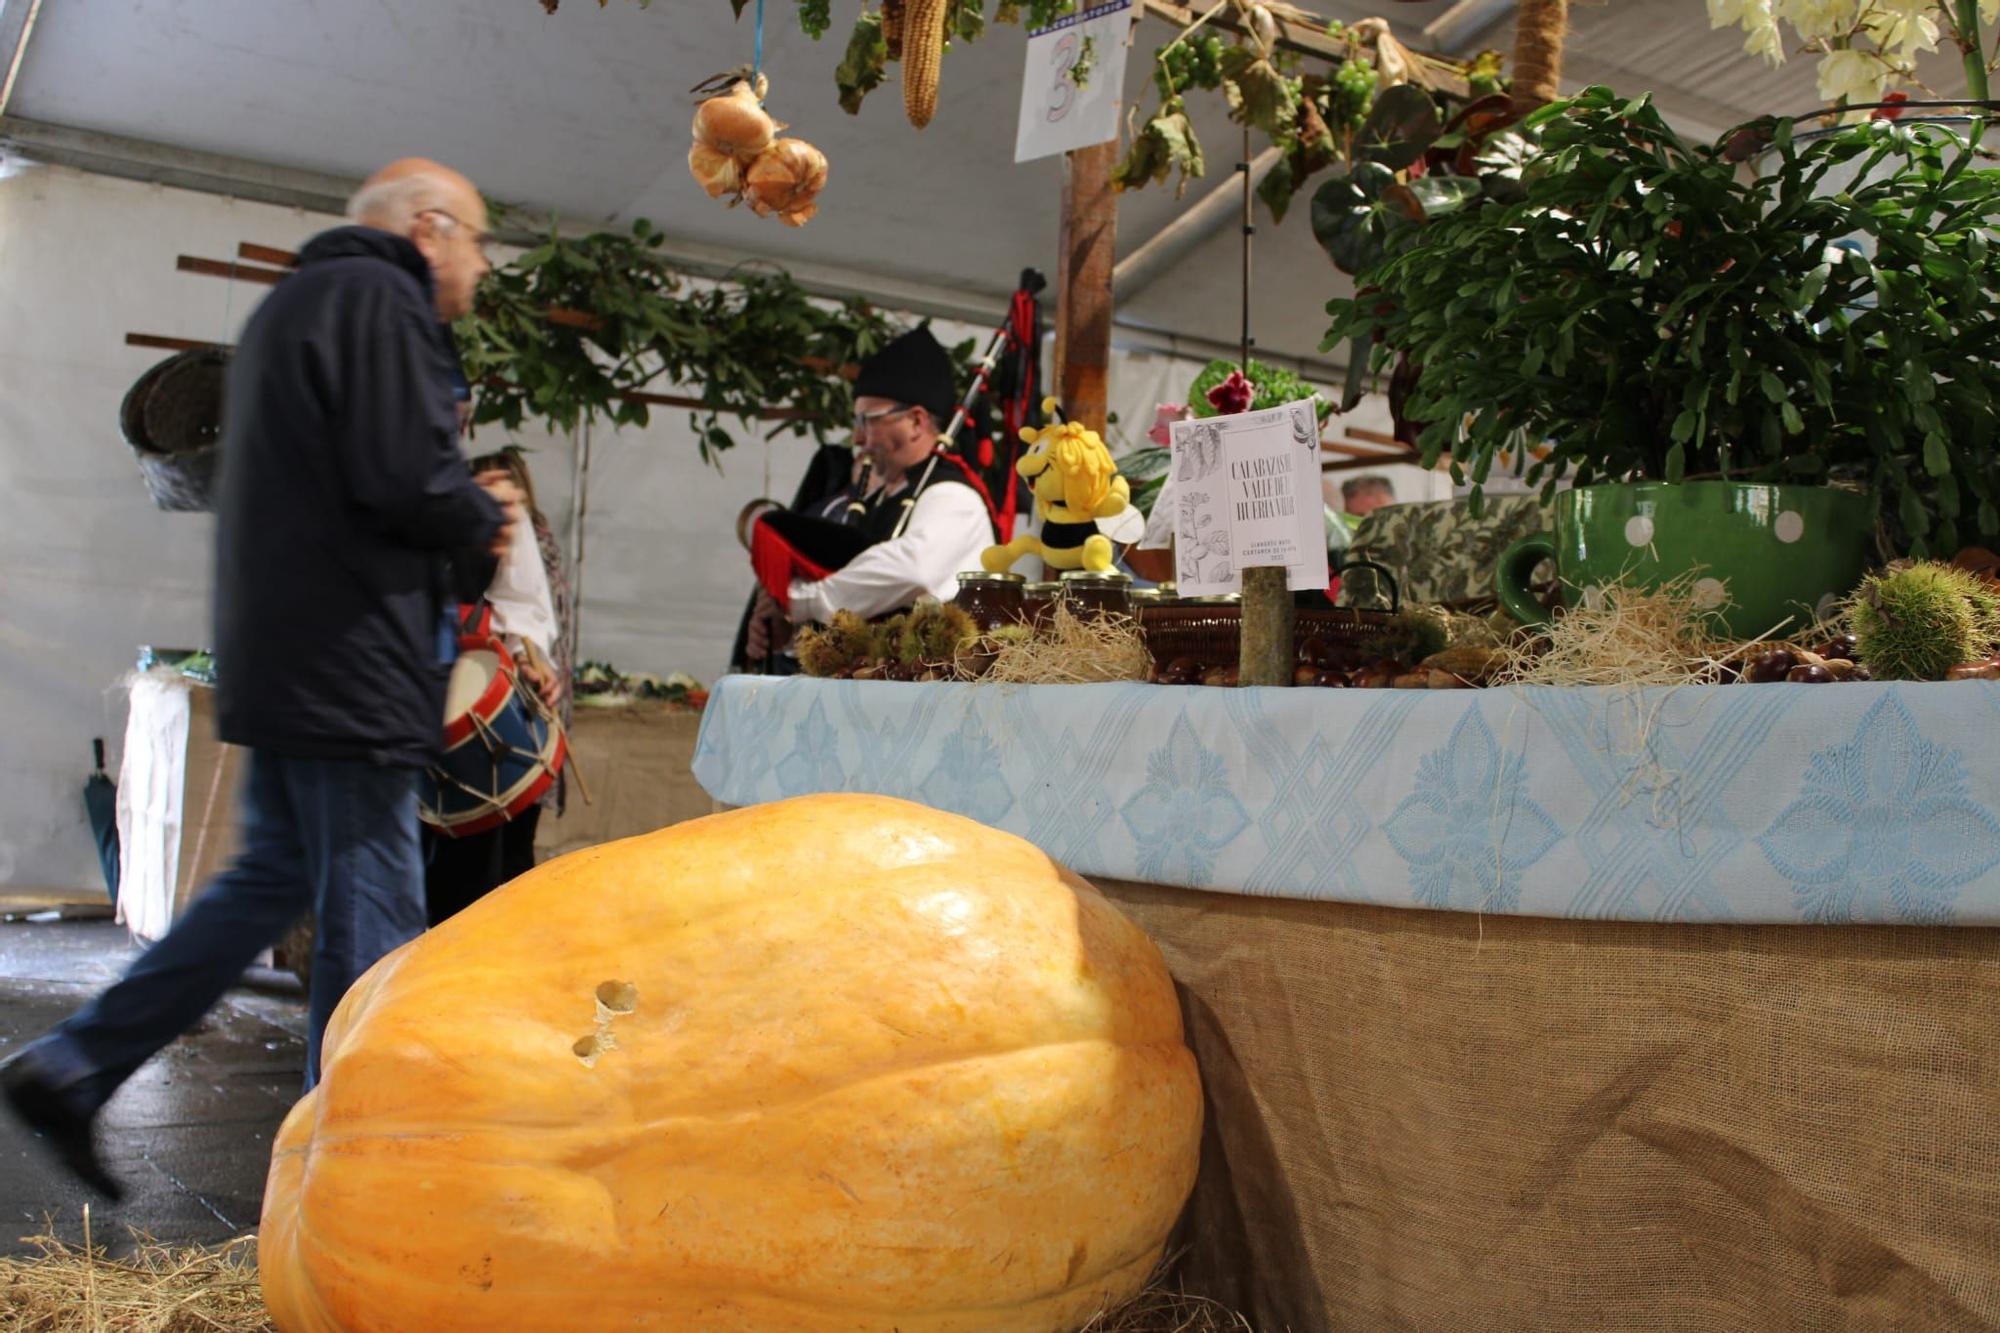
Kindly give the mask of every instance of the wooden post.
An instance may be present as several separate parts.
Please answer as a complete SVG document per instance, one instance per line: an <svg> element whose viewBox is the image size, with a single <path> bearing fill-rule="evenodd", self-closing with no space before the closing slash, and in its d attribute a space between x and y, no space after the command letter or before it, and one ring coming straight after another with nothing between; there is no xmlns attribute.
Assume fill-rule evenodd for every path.
<svg viewBox="0 0 2000 1333"><path fill-rule="evenodd" d="M1291 686L1294 682L1294 609L1285 567L1259 566L1242 569L1242 589L1239 670L1239 683L1244 686Z"/></svg>
<svg viewBox="0 0 2000 1333"><path fill-rule="evenodd" d="M1103 435L1107 424L1112 305L1112 276L1115 260L1116 200L1109 178L1117 157L1117 142L1069 152L1065 185L1055 328L1056 378L1066 417Z"/></svg>
<svg viewBox="0 0 2000 1333"><path fill-rule="evenodd" d="M1244 686L1290 687L1294 682L1294 608L1286 569L1281 566L1252 566L1241 569L1241 618L1239 630L1239 683ZM1249 131L1246 125L1243 137L1243 156L1238 168L1243 182L1242 253L1241 369L1246 376L1250 374L1249 358L1254 342L1251 333L1252 242L1255 232Z"/></svg>

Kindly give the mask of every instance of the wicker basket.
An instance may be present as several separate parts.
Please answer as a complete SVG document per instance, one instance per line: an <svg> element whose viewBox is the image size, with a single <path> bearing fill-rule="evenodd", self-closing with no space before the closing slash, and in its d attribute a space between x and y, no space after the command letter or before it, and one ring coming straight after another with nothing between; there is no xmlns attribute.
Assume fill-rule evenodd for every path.
<svg viewBox="0 0 2000 1333"><path fill-rule="evenodd" d="M219 472L221 415L228 353L221 349L204 348L180 352L149 369L129 390L119 409L122 432L138 459L143 478L158 508L169 511L196 512L211 510Z"/></svg>
<svg viewBox="0 0 2000 1333"><path fill-rule="evenodd" d="M1157 670L1162 670L1177 659L1188 658L1206 668L1239 666L1241 621L1240 602L1180 602L1141 609L1139 616L1142 633ZM1294 613L1294 651L1315 638L1340 655L1350 655L1358 661L1378 656L1374 646L1395 620L1399 599L1395 578L1379 565L1353 561L1342 570L1360 565L1376 570L1390 588L1391 611L1333 608L1297 608Z"/></svg>

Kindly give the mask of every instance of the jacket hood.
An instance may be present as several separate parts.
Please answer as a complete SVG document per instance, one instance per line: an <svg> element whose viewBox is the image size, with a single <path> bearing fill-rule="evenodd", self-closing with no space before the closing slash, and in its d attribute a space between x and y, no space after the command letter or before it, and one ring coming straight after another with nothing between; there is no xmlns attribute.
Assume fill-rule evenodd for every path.
<svg viewBox="0 0 2000 1333"><path fill-rule="evenodd" d="M433 278L428 263L413 242L404 237L372 227L349 225L328 230L314 237L299 253L298 267L337 259L356 258L373 258L394 264L408 272L419 281L427 293L433 291Z"/></svg>

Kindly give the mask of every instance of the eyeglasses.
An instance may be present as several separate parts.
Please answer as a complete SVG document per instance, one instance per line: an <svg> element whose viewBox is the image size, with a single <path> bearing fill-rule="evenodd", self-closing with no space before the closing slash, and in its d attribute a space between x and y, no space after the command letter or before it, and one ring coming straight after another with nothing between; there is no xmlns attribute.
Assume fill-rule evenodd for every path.
<svg viewBox="0 0 2000 1333"><path fill-rule="evenodd" d="M857 412L855 418L855 428L857 433L865 432L869 427L895 417L913 412L916 408L909 406L897 406L868 413Z"/></svg>
<svg viewBox="0 0 2000 1333"><path fill-rule="evenodd" d="M454 226L466 229L470 234L471 241L483 256L488 256L490 248L497 238L489 231L472 229L460 219L447 210L440 208L430 208L419 211L418 216L435 215L444 218Z"/></svg>

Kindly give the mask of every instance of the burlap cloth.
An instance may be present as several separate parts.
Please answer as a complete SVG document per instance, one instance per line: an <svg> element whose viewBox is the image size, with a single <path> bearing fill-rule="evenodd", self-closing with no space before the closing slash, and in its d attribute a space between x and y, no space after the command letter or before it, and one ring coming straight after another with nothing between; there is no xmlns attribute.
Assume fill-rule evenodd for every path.
<svg viewBox="0 0 2000 1333"><path fill-rule="evenodd" d="M1651 925L1466 915L1235 896L1095 880L1155 938L1180 982L1210 1104L1202 1174L1184 1227L1190 1288L1231 1303L1265 1329L1915 1330L2000 1328L2000 929Z"/></svg>
<svg viewBox="0 0 2000 1333"><path fill-rule="evenodd" d="M537 830L537 858L544 860L617 839L634 836L714 812L714 803L690 772L702 714L657 703L639 703L620 707L577 706L567 737L576 765L593 797L585 803L573 775L562 816L545 811Z"/></svg>

